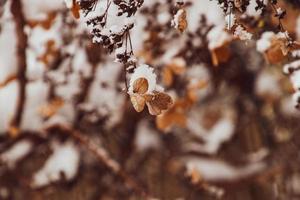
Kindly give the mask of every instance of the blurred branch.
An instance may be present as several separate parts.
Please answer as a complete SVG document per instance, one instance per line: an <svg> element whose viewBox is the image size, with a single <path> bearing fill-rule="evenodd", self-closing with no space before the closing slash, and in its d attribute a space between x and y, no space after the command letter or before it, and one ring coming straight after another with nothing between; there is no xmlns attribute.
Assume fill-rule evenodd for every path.
<svg viewBox="0 0 300 200"><path fill-rule="evenodd" d="M19 87L19 93L17 105L15 115L12 120L11 123L11 127L17 130L20 125L21 124L23 111L26 98L26 85L27 81L26 74L26 56L27 40L27 36L24 32L24 28L26 24L24 15L22 9L22 5L21 0L12 0L11 7L11 12L13 16L15 22L17 41L17 45L16 49L17 53L17 65L18 67L17 76Z"/></svg>

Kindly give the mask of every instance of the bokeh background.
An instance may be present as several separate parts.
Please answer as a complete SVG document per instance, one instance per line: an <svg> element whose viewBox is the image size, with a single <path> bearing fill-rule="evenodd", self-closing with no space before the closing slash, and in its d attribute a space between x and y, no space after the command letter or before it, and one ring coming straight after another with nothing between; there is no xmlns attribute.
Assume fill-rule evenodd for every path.
<svg viewBox="0 0 300 200"><path fill-rule="evenodd" d="M269 200L274 199L293 200L300 199L300 112L296 109L292 96L295 90L289 76L283 73L283 65L298 58L296 49L292 57L278 58L276 54L269 54L257 48L258 41L265 31L277 32L277 22L269 8L263 16L255 10L256 2L251 0L246 12L238 17L252 35L250 40L239 40L223 29L229 23L217 1L201 0L186 1L184 6L187 24L186 30L182 33L170 25L176 11L176 2L171 0L146 0L135 16L135 25L130 32L134 53L139 63L145 63L153 67L158 82L173 99L174 105L160 116L150 115L147 109L139 113L135 111L126 92L124 78L130 79L130 73L124 75L122 64L115 62L115 54L107 52L101 45L92 43L90 28L85 23L86 17L75 8L68 8L63 0L0 0L0 199L7 200L115 200L131 199L194 200L218 199L239 200ZM298 1L279 0L278 5L288 11L282 23L293 40L300 39L300 6ZM107 15L114 20L115 16Z"/></svg>

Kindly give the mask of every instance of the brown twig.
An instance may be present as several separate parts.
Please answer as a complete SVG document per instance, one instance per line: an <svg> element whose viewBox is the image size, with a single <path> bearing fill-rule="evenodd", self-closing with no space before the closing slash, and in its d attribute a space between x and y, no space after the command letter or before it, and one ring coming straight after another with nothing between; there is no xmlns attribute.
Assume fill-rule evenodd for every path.
<svg viewBox="0 0 300 200"><path fill-rule="evenodd" d="M18 128L20 125L22 120L22 116L26 99L26 85L27 81L26 74L26 54L27 40L27 36L24 32L24 28L26 24L24 15L22 9L22 5L21 0L13 0L11 4L11 12L13 16L15 23L17 39L18 39L17 44L16 50L17 52L17 63L18 67L17 76L19 87L19 93L17 105L15 115L12 120L11 123L11 127Z"/></svg>

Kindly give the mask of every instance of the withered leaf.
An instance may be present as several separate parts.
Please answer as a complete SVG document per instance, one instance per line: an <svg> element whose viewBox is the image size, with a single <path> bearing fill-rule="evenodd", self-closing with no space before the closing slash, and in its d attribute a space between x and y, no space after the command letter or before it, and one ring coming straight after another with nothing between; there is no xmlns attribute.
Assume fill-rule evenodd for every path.
<svg viewBox="0 0 300 200"><path fill-rule="evenodd" d="M185 31L187 27L186 11L183 9L180 10L181 12L178 19L178 26L177 28L181 33Z"/></svg>
<svg viewBox="0 0 300 200"><path fill-rule="evenodd" d="M80 13L79 10L80 12L80 7L78 3L77 4L76 0L73 0L73 5L71 9L71 11L73 15L76 19L80 18Z"/></svg>

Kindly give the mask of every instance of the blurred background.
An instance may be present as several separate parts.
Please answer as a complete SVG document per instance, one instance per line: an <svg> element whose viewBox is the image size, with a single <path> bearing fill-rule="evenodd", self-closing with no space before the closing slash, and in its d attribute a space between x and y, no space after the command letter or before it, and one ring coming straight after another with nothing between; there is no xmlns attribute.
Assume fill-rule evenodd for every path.
<svg viewBox="0 0 300 200"><path fill-rule="evenodd" d="M167 0L145 0L134 16L134 26L130 31L132 49L138 64L145 63L153 67L158 83L173 100L171 108L156 116L150 115L146 107L142 112L136 112L125 89L134 68L124 72L124 65L115 61L115 52L111 53L100 44L93 43L91 28L85 23L92 16L100 15L109 1L99 0L88 14L82 12L79 1L49 0L0 0L0 200L114 200L133 199L190 200L222 199L235 200L269 200L274 199L293 200L300 199L300 113L295 106L299 101L295 93L299 88L297 75L283 73L283 66L297 70L300 66L300 51L296 48L288 49L289 55L285 54L280 42L282 38L278 33L278 22L271 7L267 6L263 11L256 9L257 1L250 0L249 5L244 11L235 10L223 12L224 4L218 6L218 1L200 0L181 1ZM300 4L298 0L278 0L277 6L286 11L286 16L280 20L292 40L300 39ZM106 16L111 25L121 22L112 12ZM183 27L177 24L178 17L184 21ZM183 9L186 16L179 16L179 9ZM258 1L269 6L269 2Z"/></svg>

